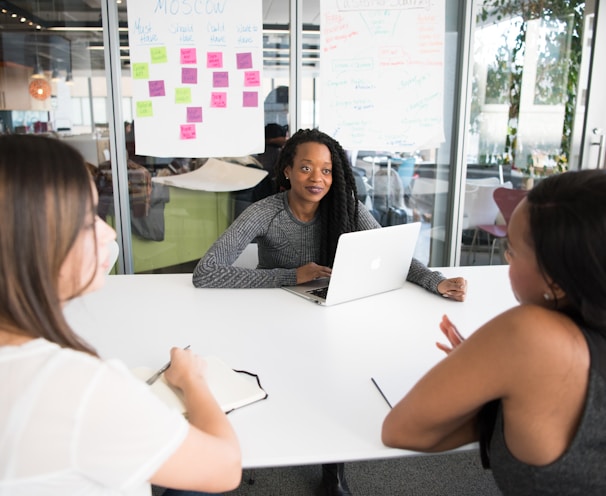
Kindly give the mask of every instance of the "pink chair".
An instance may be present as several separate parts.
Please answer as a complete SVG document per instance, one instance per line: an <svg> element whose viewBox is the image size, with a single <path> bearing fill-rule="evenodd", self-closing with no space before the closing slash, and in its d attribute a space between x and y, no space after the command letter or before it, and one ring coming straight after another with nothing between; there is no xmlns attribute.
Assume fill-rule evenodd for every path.
<svg viewBox="0 0 606 496"><path fill-rule="evenodd" d="M498 207L500 212L503 217L505 224L490 224L478 225L473 238L471 246L472 253L477 242L478 231L486 232L492 239L492 244L490 253L489 264L492 265L495 247L497 242L507 237L507 226L515 208L527 194L527 190L522 190L499 187L494 190L493 195L494 200Z"/></svg>

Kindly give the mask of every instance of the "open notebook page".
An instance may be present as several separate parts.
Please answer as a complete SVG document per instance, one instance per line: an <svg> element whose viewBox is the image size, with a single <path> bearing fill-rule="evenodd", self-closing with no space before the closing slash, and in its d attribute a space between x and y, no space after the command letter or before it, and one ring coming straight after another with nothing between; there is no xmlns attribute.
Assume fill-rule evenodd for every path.
<svg viewBox="0 0 606 496"><path fill-rule="evenodd" d="M203 357L207 364L205 375L207 382L212 393L224 412L228 412L267 397L267 393L259 386L255 378L235 371L219 358L212 356ZM153 392L169 406L178 409L185 415L186 411L181 392L167 384L163 374L155 383L150 386ZM138 367L132 370L133 374L144 381L150 377L156 371L148 367Z"/></svg>

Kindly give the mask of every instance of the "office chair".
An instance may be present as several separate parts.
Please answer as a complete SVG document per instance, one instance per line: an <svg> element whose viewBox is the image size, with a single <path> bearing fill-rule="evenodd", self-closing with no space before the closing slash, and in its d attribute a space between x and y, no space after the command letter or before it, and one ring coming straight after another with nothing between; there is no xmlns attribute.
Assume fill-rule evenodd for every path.
<svg viewBox="0 0 606 496"><path fill-rule="evenodd" d="M507 226L515 208L527 194L528 191L508 188L500 187L494 190L493 195L494 200L498 207L500 212L503 217L505 224L486 224L478 225L472 241L472 253L477 239L477 233L480 231L486 232L492 239L492 244L490 253L489 264L492 265L495 247L497 242L507 237Z"/></svg>
<svg viewBox="0 0 606 496"><path fill-rule="evenodd" d="M512 183L508 181L502 185L497 177L490 178L472 179L467 179L465 185L464 213L463 222L463 229L468 232L472 240L468 246L467 257L467 264L469 265L472 254L475 258L475 247L474 240L479 243L478 225L485 225L494 224L500 209L494 201L493 192L500 187L512 188Z"/></svg>

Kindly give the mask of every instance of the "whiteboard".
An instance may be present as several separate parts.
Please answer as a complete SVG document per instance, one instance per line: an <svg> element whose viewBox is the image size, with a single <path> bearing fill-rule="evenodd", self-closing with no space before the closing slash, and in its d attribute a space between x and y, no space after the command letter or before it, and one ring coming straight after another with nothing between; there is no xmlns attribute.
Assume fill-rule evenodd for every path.
<svg viewBox="0 0 606 496"><path fill-rule="evenodd" d="M399 151L412 151L437 147L444 139L443 113L444 81L445 0L321 0L321 128L348 149Z"/></svg>
<svg viewBox="0 0 606 496"><path fill-rule="evenodd" d="M135 129L136 154L163 157L190 157L243 156L264 151L263 99L261 93L262 61L262 0L128 0L128 21Z"/></svg>

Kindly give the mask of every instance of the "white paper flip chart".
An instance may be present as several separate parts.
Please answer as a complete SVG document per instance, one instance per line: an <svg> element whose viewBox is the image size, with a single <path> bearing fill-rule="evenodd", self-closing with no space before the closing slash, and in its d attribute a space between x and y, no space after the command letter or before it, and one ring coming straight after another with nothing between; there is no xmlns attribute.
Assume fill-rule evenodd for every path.
<svg viewBox="0 0 606 496"><path fill-rule="evenodd" d="M262 58L262 0L128 0L129 41L134 103L136 151L138 155L165 157L190 157L241 156L264 151L264 112L261 88Z"/></svg>
<svg viewBox="0 0 606 496"><path fill-rule="evenodd" d="M410 151L435 147L444 140L443 119L445 0L321 0L321 129L336 139L347 149Z"/></svg>

